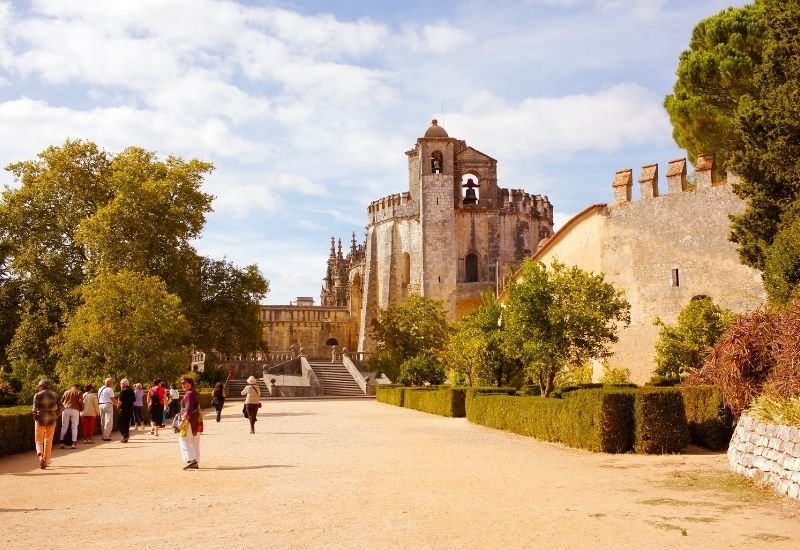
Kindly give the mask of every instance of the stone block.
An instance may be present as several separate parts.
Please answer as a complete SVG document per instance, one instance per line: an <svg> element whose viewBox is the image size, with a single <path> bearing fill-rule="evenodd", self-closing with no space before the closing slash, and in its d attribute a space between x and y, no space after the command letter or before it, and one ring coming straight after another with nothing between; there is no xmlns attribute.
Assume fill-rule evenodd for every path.
<svg viewBox="0 0 800 550"><path fill-rule="evenodd" d="M800 498L800 483L793 483L789 486L788 490L786 494L791 498L797 499Z"/></svg>

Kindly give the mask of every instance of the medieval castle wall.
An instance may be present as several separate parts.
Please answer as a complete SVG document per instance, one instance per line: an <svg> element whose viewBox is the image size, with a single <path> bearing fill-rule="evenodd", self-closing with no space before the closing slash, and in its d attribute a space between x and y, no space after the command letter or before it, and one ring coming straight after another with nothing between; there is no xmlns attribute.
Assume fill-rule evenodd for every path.
<svg viewBox="0 0 800 550"><path fill-rule="evenodd" d="M621 331L609 367L631 369L632 382L646 382L655 370L654 348L659 328L652 323L656 317L669 324L674 323L680 310L695 296L709 296L719 306L740 312L756 308L766 300L759 272L740 264L735 245L728 241L730 214L743 211L745 204L732 191L728 183L715 181L713 159L705 156L697 164L694 188L686 180L686 160L680 159L669 163L667 173L668 192L664 196L659 192L658 165L643 166L639 181L641 198L632 201L632 169L617 172L613 185L616 203L589 207L570 221L540 249L534 258L547 264L554 259L591 271L604 273L607 280L625 291L631 306L631 325Z"/></svg>

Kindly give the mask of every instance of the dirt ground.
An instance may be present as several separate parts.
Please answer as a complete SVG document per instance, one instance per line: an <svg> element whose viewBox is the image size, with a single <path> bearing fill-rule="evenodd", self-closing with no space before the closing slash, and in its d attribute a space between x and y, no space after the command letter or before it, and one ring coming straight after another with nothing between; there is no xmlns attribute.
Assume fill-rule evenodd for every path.
<svg viewBox="0 0 800 550"><path fill-rule="evenodd" d="M3 548L432 548L800 548L800 505L743 483L728 473L725 454L702 453L667 456L607 455L589 453L473 425L462 419L445 418L364 400L268 401L261 410L255 436L250 434L239 403L229 402L218 425L207 410L199 470L183 471L176 436L169 429L157 437L134 431L129 444L121 444L117 432L113 442L79 445L78 450L56 450L50 468L40 471L33 452L0 459L0 540Z"/></svg>

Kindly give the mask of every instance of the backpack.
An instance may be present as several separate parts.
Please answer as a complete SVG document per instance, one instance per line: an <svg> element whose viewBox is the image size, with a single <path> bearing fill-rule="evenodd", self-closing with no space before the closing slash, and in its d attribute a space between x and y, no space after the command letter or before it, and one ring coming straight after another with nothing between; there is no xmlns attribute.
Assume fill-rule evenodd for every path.
<svg viewBox="0 0 800 550"><path fill-rule="evenodd" d="M151 405L159 406L162 405L160 395L157 388L151 388L150 393Z"/></svg>

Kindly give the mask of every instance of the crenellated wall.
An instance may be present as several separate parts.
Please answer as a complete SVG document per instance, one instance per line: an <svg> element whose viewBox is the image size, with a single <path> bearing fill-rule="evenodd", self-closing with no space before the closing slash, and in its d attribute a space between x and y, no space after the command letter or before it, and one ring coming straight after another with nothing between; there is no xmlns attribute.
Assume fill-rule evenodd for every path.
<svg viewBox="0 0 800 550"><path fill-rule="evenodd" d="M740 263L735 244L728 241L730 214L741 212L746 205L732 191L727 182L715 180L713 157L700 157L692 186L687 176L685 159L671 160L666 167L666 194L661 194L658 164L644 165L638 178L639 198L633 199L633 169L620 170L615 174L612 184L614 204L590 206L567 223L558 233L542 245L534 257L548 264L554 258L590 271L604 273L606 279L625 291L631 306L631 325L619 332L619 342L613 346L614 355L608 361L611 368L630 368L633 382L641 383L649 380L655 368L654 349L660 328L652 323L656 317L669 324L674 323L680 310L695 296L709 296L720 306L739 312L754 309L766 300L760 273ZM603 373L598 369L596 378Z"/></svg>

